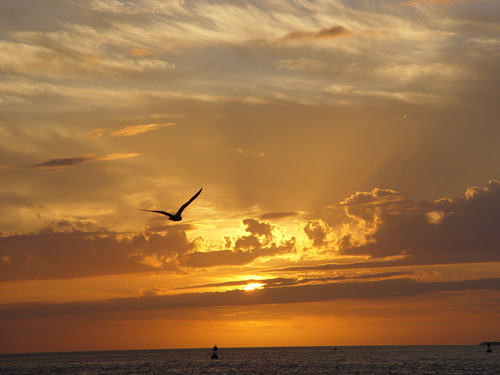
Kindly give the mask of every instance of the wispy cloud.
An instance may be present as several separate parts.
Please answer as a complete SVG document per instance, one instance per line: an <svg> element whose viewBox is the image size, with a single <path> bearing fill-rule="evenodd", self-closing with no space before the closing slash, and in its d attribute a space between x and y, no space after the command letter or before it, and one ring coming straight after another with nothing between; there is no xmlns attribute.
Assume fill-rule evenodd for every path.
<svg viewBox="0 0 500 375"><path fill-rule="evenodd" d="M119 137L132 136L156 130L161 127L175 125L175 123L165 123L161 124L157 123L150 124L134 125L128 126L118 130L114 130L110 128L100 128L92 130L90 134L89 133L89 138L97 138L101 137L105 134L109 134L109 136L114 137Z"/></svg>
<svg viewBox="0 0 500 375"><path fill-rule="evenodd" d="M94 139L102 137L104 134L110 131L112 131L112 129L108 128L100 128L92 130L89 134L89 138Z"/></svg>
<svg viewBox="0 0 500 375"><path fill-rule="evenodd" d="M298 59L290 59L282 60L278 61L277 66L280 69L286 69L292 71L321 71L327 68L328 65L325 62L308 58L300 58Z"/></svg>
<svg viewBox="0 0 500 375"><path fill-rule="evenodd" d="M136 125L132 126L128 126L122 129L110 132L111 137L116 137L131 136L148 132L166 126L174 125L176 123L167 123L163 124L153 123L154 124Z"/></svg>
<svg viewBox="0 0 500 375"><path fill-rule="evenodd" d="M72 157L56 158L43 162L37 163L30 168L50 169L52 168L56 169L72 167L82 163L88 162L99 161L113 160L127 158L136 157L140 155L139 153L115 153L113 154L101 155L89 154L85 154L77 156Z"/></svg>
<svg viewBox="0 0 500 375"><path fill-rule="evenodd" d="M145 48L132 48L130 51L131 54L135 56L142 57L146 56L151 55L154 53Z"/></svg>
<svg viewBox="0 0 500 375"><path fill-rule="evenodd" d="M317 31L294 31L287 33L282 39L278 40L283 43L298 42L333 39L352 36L352 33L348 29L342 26L333 26L329 28L324 28Z"/></svg>
<svg viewBox="0 0 500 375"><path fill-rule="evenodd" d="M445 5L449 6L465 2L472 1L474 0L411 0L406 2L402 2L401 5L405 5L408 6L420 4L433 5Z"/></svg>
<svg viewBox="0 0 500 375"><path fill-rule="evenodd" d="M91 161L97 161L114 160L126 158L128 158L140 156L140 153L113 153L115 154L110 154L106 155L98 156L93 160Z"/></svg>
<svg viewBox="0 0 500 375"><path fill-rule="evenodd" d="M276 288L303 285L336 282L352 280L360 280L383 279L397 277L405 277L412 276L414 272L399 272L390 272L356 275L342 276L322 277L312 278L308 277L294 278L281 277L266 279L247 279L234 281L196 285L185 287L175 288L178 290L195 289L212 288L243 287L249 284L256 283L262 284L263 287L268 288Z"/></svg>
<svg viewBox="0 0 500 375"><path fill-rule="evenodd" d="M260 216L259 219L262 220L276 219L280 219L288 217L292 217L296 216L300 214L300 212L274 212L270 213L266 213Z"/></svg>

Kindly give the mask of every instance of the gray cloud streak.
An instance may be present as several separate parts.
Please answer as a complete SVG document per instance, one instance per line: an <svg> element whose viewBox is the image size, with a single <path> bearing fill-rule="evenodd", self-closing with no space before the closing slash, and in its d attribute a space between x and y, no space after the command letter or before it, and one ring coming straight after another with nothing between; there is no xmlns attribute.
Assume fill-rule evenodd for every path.
<svg viewBox="0 0 500 375"><path fill-rule="evenodd" d="M385 273L365 274L366 275L347 276L321 277L315 278L283 278L261 279L252 279L233 281L218 283L214 283L175 288L178 290L193 289L197 289L210 287L245 286L254 283L262 284L266 287L279 287L299 285L303 285L315 282L325 283L334 281L357 280L366 280L380 278L387 278L405 276L409 276L413 274L413 272L383 272Z"/></svg>
<svg viewBox="0 0 500 375"><path fill-rule="evenodd" d="M30 168L65 168L75 166L82 163L92 161L99 161L112 160L139 156L139 153L116 153L114 154L109 154L100 156L92 154L87 154L71 157L60 158L56 158L43 162L35 164Z"/></svg>
<svg viewBox="0 0 500 375"><path fill-rule="evenodd" d="M408 279L393 279L369 282L337 283L261 289L249 292L237 290L222 292L194 293L162 296L148 296L132 298L123 298L89 302L53 303L48 302L21 304L0 305L0 319L8 319L63 316L68 315L82 315L114 312L186 308L202 308L218 306L243 306L254 305L299 303L346 299L382 299L421 295L439 292L456 292L481 289L499 291L500 287L500 279L496 278L441 282L419 282Z"/></svg>
<svg viewBox="0 0 500 375"><path fill-rule="evenodd" d="M293 31L286 34L279 42L286 43L293 42L310 41L317 40L332 39L351 36L352 33L349 30L342 26L337 25L329 28L324 28L317 31L312 32L306 31Z"/></svg>

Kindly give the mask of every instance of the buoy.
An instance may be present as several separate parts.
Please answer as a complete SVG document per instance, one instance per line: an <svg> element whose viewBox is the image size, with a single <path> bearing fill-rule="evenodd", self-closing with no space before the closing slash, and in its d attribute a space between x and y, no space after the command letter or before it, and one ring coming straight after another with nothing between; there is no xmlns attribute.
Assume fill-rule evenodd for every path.
<svg viewBox="0 0 500 375"><path fill-rule="evenodd" d="M216 345L214 345L213 350L213 352L211 356L211 359L218 359L217 349L218 349Z"/></svg>

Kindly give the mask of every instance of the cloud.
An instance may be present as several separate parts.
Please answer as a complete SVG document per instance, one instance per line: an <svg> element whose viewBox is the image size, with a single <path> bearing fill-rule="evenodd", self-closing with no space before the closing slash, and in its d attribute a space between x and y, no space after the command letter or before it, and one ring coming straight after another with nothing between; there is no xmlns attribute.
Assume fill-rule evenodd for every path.
<svg viewBox="0 0 500 375"><path fill-rule="evenodd" d="M175 123L166 123L162 124L156 123L151 124L131 125L118 130L114 130L110 128L100 128L92 130L89 135L89 138L93 139L101 137L107 133L112 137L121 137L132 136L156 130L161 127L175 125Z"/></svg>
<svg viewBox="0 0 500 375"><path fill-rule="evenodd" d="M160 58L146 58L146 49L132 49L132 53L122 53L133 42L126 40L127 36L117 34L112 28L105 31L88 25L79 25L68 22L57 31L18 31L12 32L14 39L0 40L0 66L3 70L16 74L20 74L35 77L86 79L117 76L128 77L140 75L144 78L146 74L153 76L167 74L176 69L175 65Z"/></svg>
<svg viewBox="0 0 500 375"><path fill-rule="evenodd" d="M189 286L176 288L177 290L196 289L216 287L230 287L228 286L243 287L252 283L257 283L262 284L265 288L269 288L290 286L310 284L326 283L334 281L359 280L379 279L386 278L406 276L411 276L414 272L383 272L385 273L364 274L362 275L324 277L312 278L290 278L282 277L267 279L249 279L225 282Z"/></svg>
<svg viewBox="0 0 500 375"><path fill-rule="evenodd" d="M115 154L110 154L106 155L98 156L93 160L91 161L98 161L115 160L119 159L135 157L140 156L140 154L138 153L113 153Z"/></svg>
<svg viewBox="0 0 500 375"><path fill-rule="evenodd" d="M142 57L153 54L150 50L143 48L134 48L130 50L130 53L135 56Z"/></svg>
<svg viewBox="0 0 500 375"><path fill-rule="evenodd" d="M156 123L152 124L138 125L128 126L122 129L110 132L110 136L115 137L131 136L148 132L166 126L174 125L176 123L169 123L161 124Z"/></svg>
<svg viewBox="0 0 500 375"><path fill-rule="evenodd" d="M149 234L152 233L163 233L173 229L171 225L157 225L155 226L148 226L144 227L144 231ZM188 223L183 223L185 224L176 224L175 226L175 230L182 231L190 231L196 229L196 226L192 224Z"/></svg>
<svg viewBox="0 0 500 375"><path fill-rule="evenodd" d="M331 231L328 225L324 221L316 219L313 219L306 222L304 226L304 231L308 238L313 241L313 246L317 248L323 247L329 244L329 235Z"/></svg>
<svg viewBox="0 0 500 375"><path fill-rule="evenodd" d="M380 38L388 36L390 34L385 30L378 30L370 29L366 29L362 31L361 35L362 35L369 38Z"/></svg>
<svg viewBox="0 0 500 375"><path fill-rule="evenodd" d="M375 221L374 215L382 208L388 212L401 211L402 209L411 208L413 203L408 195L391 189L375 188L368 192L357 192L339 203L344 207L348 216L356 216L360 217L366 221Z"/></svg>
<svg viewBox="0 0 500 375"><path fill-rule="evenodd" d="M86 154L82 155L73 157L61 158L57 158L53 159L33 165L32 168L64 168L77 165L89 161L93 161L96 157L92 154Z"/></svg>
<svg viewBox="0 0 500 375"><path fill-rule="evenodd" d="M268 223L260 222L257 220L251 218L243 219L243 223L248 226L245 230L253 235L258 236L268 236L271 234L272 226Z"/></svg>
<svg viewBox="0 0 500 375"><path fill-rule="evenodd" d="M259 222L257 219L247 218L242 221L246 226L245 231L251 234L244 236L236 236L233 238L226 237L226 246L231 248L224 250L203 252L197 251L187 254L180 258L180 264L185 267L198 268L233 265L244 265L262 257L271 257L283 254L292 253L296 251L296 241L295 237L285 238L278 238L279 229L274 225L264 222Z"/></svg>
<svg viewBox="0 0 500 375"><path fill-rule="evenodd" d="M182 260L181 266L195 268L206 268L220 266L239 266L247 264L260 256L256 251L228 250L220 250L222 251L202 252L196 252L186 255Z"/></svg>
<svg viewBox="0 0 500 375"><path fill-rule="evenodd" d="M294 239L285 242L279 245L275 244L263 245L253 237L247 237L243 244L239 241L235 244L235 248L231 250L226 250L203 252L195 252L187 254L181 258L180 263L182 267L197 268L205 268L221 266L240 266L248 264L257 259L263 257L273 257L282 254L291 253L295 251L295 243Z"/></svg>
<svg viewBox="0 0 500 375"><path fill-rule="evenodd" d="M374 189L368 192L356 192L335 207L330 207L324 212L328 215L332 214L335 219L309 219L297 223L297 230L303 230L304 239L297 241L296 236L285 235L283 227L261 220L246 217L242 222L245 226L243 234L225 237L225 244L212 245L201 237L193 240L188 238L187 232L194 229L193 225L146 227L143 232L124 234L108 231L88 232L91 228L69 221L44 228L37 233L21 235L4 235L0 240L0 281L40 279L55 279L141 272L176 271L191 272L189 269L247 265L257 261L268 264L269 272L327 271L435 264L452 264L470 262L500 262L500 254L497 246L500 241L500 182L492 179L487 187L469 187L461 197L415 202L406 195L390 189ZM303 240L310 241L308 246Z"/></svg>
<svg viewBox="0 0 500 375"><path fill-rule="evenodd" d="M400 4L406 6L411 6L420 4L431 5L445 5L449 6L465 2L472 1L474 0L410 0L410 1L402 3Z"/></svg>
<svg viewBox="0 0 500 375"><path fill-rule="evenodd" d="M397 260L381 261L373 261L373 260L361 262L345 263L324 263L327 261L325 259L322 264L318 265L300 266L293 266L267 270L270 272L298 272L313 271L320 272L342 270L349 270L368 269L381 268L403 266L409 265L409 262L406 260L396 259ZM330 262L334 262L331 259Z"/></svg>
<svg viewBox="0 0 500 375"><path fill-rule="evenodd" d="M39 280L64 279L145 272L166 271L175 272L179 271L178 258L196 249L196 243L188 240L185 232L172 227L164 234L155 233L147 235L141 233L135 234L122 234L106 231L99 231L89 232L75 229L76 224L62 223L52 227L44 227L37 233L20 235L16 234L0 237L0 282L20 280Z"/></svg>
<svg viewBox="0 0 500 375"><path fill-rule="evenodd" d="M500 253L497 248L500 241L500 181L490 180L487 188L471 187L462 195L453 199L440 199L433 202L413 202L405 195L392 190L375 189L370 192L357 193L342 203L348 218L364 231L366 242L354 245L348 241L339 249L343 255L366 255L376 259L391 256L403 256L409 258L407 262L414 262L420 264L440 264L444 263L500 261Z"/></svg>
<svg viewBox="0 0 500 375"><path fill-rule="evenodd" d="M188 239L186 231L193 229L192 225L152 227L146 227L143 233L130 233L124 234L108 231L86 231L85 227L76 222L65 221L43 228L39 232L21 235L16 234L0 237L0 282L20 280L59 279L124 274L140 272L179 272L191 268L205 268L228 265L244 265L263 257L272 257L295 252L295 238L278 238L279 230L276 226L253 219L244 219L247 234L227 239L228 250L212 250L203 246L200 238L193 240Z"/></svg>
<svg viewBox="0 0 500 375"><path fill-rule="evenodd" d="M112 130L113 129L107 128L99 128L92 130L89 134L89 138L94 139L102 137L104 134Z"/></svg>
<svg viewBox="0 0 500 375"><path fill-rule="evenodd" d="M277 286L291 285L296 283L298 279L282 278L275 278L271 279L248 279L232 281L206 284L175 288L178 290L195 289L207 288L212 287L230 287L228 286L242 287L252 283L258 283L263 284L268 287Z"/></svg>
<svg viewBox="0 0 500 375"><path fill-rule="evenodd" d="M320 40L324 40L333 39L351 36L352 33L349 30L342 26L333 26L329 28L324 28L317 31L312 32L304 31L294 31L287 33L282 39L278 40L283 43L298 42Z"/></svg>
<svg viewBox="0 0 500 375"><path fill-rule="evenodd" d="M301 58L297 59L287 59L279 60L276 66L280 69L284 69L292 71L305 71L318 72L323 71L328 68L328 64L322 61L308 58Z"/></svg>
<svg viewBox="0 0 500 375"><path fill-rule="evenodd" d="M96 161L103 161L120 159L127 158L136 157L140 155L139 153L115 153L100 156L93 154L85 154L73 157L59 158L52 159L47 161L35 164L31 168L49 169L53 168L56 169L72 167L85 162Z"/></svg>
<svg viewBox="0 0 500 375"><path fill-rule="evenodd" d="M300 214L299 212L274 212L270 213L262 214L259 218L260 220L279 219L296 216Z"/></svg>
<svg viewBox="0 0 500 375"><path fill-rule="evenodd" d="M184 308L202 308L220 306L240 306L274 304L283 304L340 300L373 300L423 295L440 292L455 292L477 290L500 290L500 278L457 281L423 282L407 279L390 279L367 282L347 282L287 287L266 288L255 290L250 293L240 290L234 290L223 292L189 293L173 295L148 295L140 297L111 299L102 301L55 303L49 302L8 304L0 305L0 319L24 318L97 314L111 312L139 311L144 310L160 310Z"/></svg>
<svg viewBox="0 0 500 375"><path fill-rule="evenodd" d="M447 264L500 262L500 253L497 245L500 240L500 181L490 180L487 187L470 187L460 196L453 198L444 198L433 201L414 201L406 194L390 189L376 189L366 192L357 192L343 201L337 206L326 207L324 218L311 218L300 222L305 235L310 242L311 250L322 250L321 254L315 252L314 260L307 264L307 257L300 258L296 266L284 266L269 272L297 272L314 271L319 272L340 270ZM307 246L303 250L307 254Z"/></svg>

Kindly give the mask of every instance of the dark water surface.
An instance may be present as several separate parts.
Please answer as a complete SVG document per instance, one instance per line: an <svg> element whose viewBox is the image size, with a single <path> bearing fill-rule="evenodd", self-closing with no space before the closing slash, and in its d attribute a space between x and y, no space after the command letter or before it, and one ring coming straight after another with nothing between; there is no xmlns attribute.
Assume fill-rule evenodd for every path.
<svg viewBox="0 0 500 375"><path fill-rule="evenodd" d="M338 347L336 351L331 347L248 348L219 348L219 360L210 360L211 349L144 350L22 354L0 355L0 374L161 374L242 374L255 375L278 374L449 374L500 374L500 348L494 348L492 353L486 353L486 347L482 346L373 346L369 347Z"/></svg>

